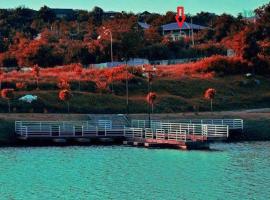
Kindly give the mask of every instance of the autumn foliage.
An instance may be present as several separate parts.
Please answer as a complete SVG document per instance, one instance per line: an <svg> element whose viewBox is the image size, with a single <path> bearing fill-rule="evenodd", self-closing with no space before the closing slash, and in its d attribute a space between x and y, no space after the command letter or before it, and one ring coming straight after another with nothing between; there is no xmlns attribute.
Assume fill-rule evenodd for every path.
<svg viewBox="0 0 270 200"><path fill-rule="evenodd" d="M59 93L59 99L62 101L67 102L68 111L69 113L69 100L70 100L72 95L71 94L70 90L64 89L65 90L61 90Z"/></svg>
<svg viewBox="0 0 270 200"><path fill-rule="evenodd" d="M26 83L22 82L17 82L16 85L16 89L20 89L18 90L22 89L25 89L26 87Z"/></svg>
<svg viewBox="0 0 270 200"><path fill-rule="evenodd" d="M214 99L214 98L216 94L216 90L212 88L210 88L206 90L204 94L204 98L209 100Z"/></svg>
<svg viewBox="0 0 270 200"><path fill-rule="evenodd" d="M69 90L70 88L70 84L69 84L67 79L65 78L60 78L58 82L58 85L59 89L65 90L63 89Z"/></svg>
<svg viewBox="0 0 270 200"><path fill-rule="evenodd" d="M1 97L5 99L12 99L14 96L14 89L3 89L1 92Z"/></svg>
<svg viewBox="0 0 270 200"><path fill-rule="evenodd" d="M208 100L210 100L211 104L211 111L213 111L213 99L214 99L216 94L216 90L212 88L210 88L206 90L204 94L204 98Z"/></svg>
<svg viewBox="0 0 270 200"><path fill-rule="evenodd" d="M59 93L59 99L63 101L69 101L71 97L71 92L69 90L65 89L63 91L62 89Z"/></svg>
<svg viewBox="0 0 270 200"><path fill-rule="evenodd" d="M157 96L155 92L152 92L148 93L148 94L146 98L147 102L151 105L153 105L155 100L156 100Z"/></svg>
<svg viewBox="0 0 270 200"><path fill-rule="evenodd" d="M11 100L14 96L14 89L3 89L1 92L1 97L5 99L7 99L8 103L8 110L10 113L11 108L10 110L10 98Z"/></svg>

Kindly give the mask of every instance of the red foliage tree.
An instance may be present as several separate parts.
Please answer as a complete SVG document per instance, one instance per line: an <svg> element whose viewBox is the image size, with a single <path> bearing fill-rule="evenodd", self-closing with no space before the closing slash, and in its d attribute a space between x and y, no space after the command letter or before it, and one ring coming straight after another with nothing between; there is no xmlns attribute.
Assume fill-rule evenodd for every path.
<svg viewBox="0 0 270 200"><path fill-rule="evenodd" d="M211 111L213 111L213 99L214 99L216 94L216 90L212 88L210 88L206 90L204 94L204 98L208 100L210 100L211 104Z"/></svg>
<svg viewBox="0 0 270 200"><path fill-rule="evenodd" d="M62 101L67 102L67 103L68 113L69 111L69 100L70 100L72 95L71 94L70 90L64 89L65 90L61 90L59 93L59 99Z"/></svg>
<svg viewBox="0 0 270 200"><path fill-rule="evenodd" d="M7 99L8 103L8 109L10 113L10 101L14 96L14 89L3 89L1 92L1 97L5 99Z"/></svg>
<svg viewBox="0 0 270 200"><path fill-rule="evenodd" d="M32 71L34 76L36 80L36 84L37 88L35 89L39 89L39 83L40 71L40 67L37 65L35 65L32 67Z"/></svg>
<svg viewBox="0 0 270 200"><path fill-rule="evenodd" d="M4 78L4 73L1 69L0 72L0 91L2 88L2 82Z"/></svg>
<svg viewBox="0 0 270 200"><path fill-rule="evenodd" d="M152 109L152 113L153 113L154 107L154 101L156 100L157 96L158 95L154 92L150 92L150 94L149 92L146 98L147 101L150 106L151 104Z"/></svg>
<svg viewBox="0 0 270 200"><path fill-rule="evenodd" d="M19 91L21 89L25 89L26 87L26 83L22 82L18 82L16 83L16 87Z"/></svg>
<svg viewBox="0 0 270 200"><path fill-rule="evenodd" d="M65 78L60 78L57 85L58 85L59 89L64 90L64 89L69 90L70 89L70 85L67 79Z"/></svg>

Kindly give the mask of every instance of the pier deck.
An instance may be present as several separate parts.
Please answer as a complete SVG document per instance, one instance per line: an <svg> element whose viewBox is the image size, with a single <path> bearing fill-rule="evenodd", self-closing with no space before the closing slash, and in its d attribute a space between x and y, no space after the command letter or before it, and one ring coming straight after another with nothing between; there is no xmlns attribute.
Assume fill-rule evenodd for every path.
<svg viewBox="0 0 270 200"><path fill-rule="evenodd" d="M227 139L229 134L229 126L227 125L206 124L178 123L151 121L150 128L147 128L146 121L133 121L129 124L119 124L119 121L114 123L110 120L99 120L95 121L20 121L15 121L15 131L19 139L30 140L41 139L48 140L53 140L62 139L60 141L76 139L79 141L85 139L102 139L121 140L124 144L137 146L154 147L169 147L185 149L204 149L209 147L209 142Z"/></svg>

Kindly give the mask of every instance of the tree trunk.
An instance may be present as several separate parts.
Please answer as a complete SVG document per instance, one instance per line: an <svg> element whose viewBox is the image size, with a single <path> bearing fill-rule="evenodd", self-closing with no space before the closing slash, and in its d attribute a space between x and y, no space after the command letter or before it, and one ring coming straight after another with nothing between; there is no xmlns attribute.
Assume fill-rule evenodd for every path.
<svg viewBox="0 0 270 200"><path fill-rule="evenodd" d="M70 109L69 101L67 101L67 102L68 114Z"/></svg>
<svg viewBox="0 0 270 200"><path fill-rule="evenodd" d="M211 99L211 112L213 112L213 99Z"/></svg>
<svg viewBox="0 0 270 200"><path fill-rule="evenodd" d="M154 104L152 104L152 115L154 112Z"/></svg>
<svg viewBox="0 0 270 200"><path fill-rule="evenodd" d="M10 114L11 111L11 109L10 106L11 108L10 104L10 100L8 98L8 111Z"/></svg>
<svg viewBox="0 0 270 200"><path fill-rule="evenodd" d="M39 80L40 79L36 78L36 90L39 90Z"/></svg>

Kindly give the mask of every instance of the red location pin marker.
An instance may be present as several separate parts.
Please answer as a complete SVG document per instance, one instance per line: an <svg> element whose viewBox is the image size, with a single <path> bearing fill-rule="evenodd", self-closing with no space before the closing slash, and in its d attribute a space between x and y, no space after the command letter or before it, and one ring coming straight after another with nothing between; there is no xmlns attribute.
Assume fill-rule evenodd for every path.
<svg viewBox="0 0 270 200"><path fill-rule="evenodd" d="M177 6L177 13L175 17L175 18L177 22L179 27L182 28L183 25L186 19L186 17L184 13L184 7L179 6L178 8ZM181 17L181 21L180 19Z"/></svg>

